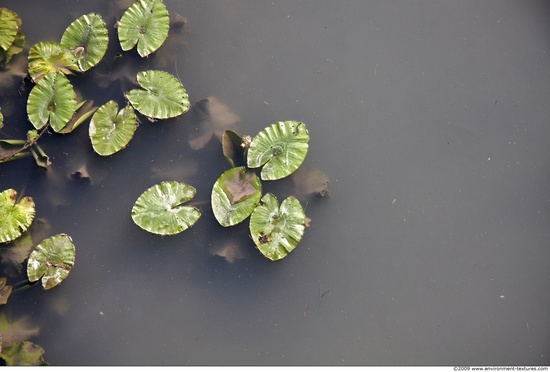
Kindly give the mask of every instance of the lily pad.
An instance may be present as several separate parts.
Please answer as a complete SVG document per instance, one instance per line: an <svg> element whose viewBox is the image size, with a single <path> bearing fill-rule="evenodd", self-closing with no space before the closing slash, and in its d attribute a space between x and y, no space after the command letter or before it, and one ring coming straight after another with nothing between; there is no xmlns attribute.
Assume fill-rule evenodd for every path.
<svg viewBox="0 0 550 372"><path fill-rule="evenodd" d="M18 15L14 12L5 8L0 8L0 60L6 68L9 68L9 63L12 57L22 52L25 42L25 38L21 28L22 21ZM15 36L13 36L13 31L16 30ZM15 27L13 21L15 19Z"/></svg>
<svg viewBox="0 0 550 372"><path fill-rule="evenodd" d="M17 203L17 192L13 189L8 189L0 193L0 243L3 243L11 241L22 235L22 233L26 231L33 221L35 214L35 204L31 197L24 197Z"/></svg>
<svg viewBox="0 0 550 372"><path fill-rule="evenodd" d="M21 341L23 342L14 343L2 349L0 356L5 362L7 366L43 366L47 364L42 357L45 351L42 347L29 341Z"/></svg>
<svg viewBox="0 0 550 372"><path fill-rule="evenodd" d="M145 116L151 119L165 119L178 116L189 110L190 104L187 93L179 80L172 75L164 71L158 70L148 70L137 73L137 81L143 89L135 89L131 90L125 94L127 98L136 110Z"/></svg>
<svg viewBox="0 0 550 372"><path fill-rule="evenodd" d="M127 9L118 23L118 36L122 50L127 51L131 49L137 44L137 49L138 53L141 57L145 57L157 50L163 44L167 37L169 31L169 27L170 20L168 11L161 0L139 0Z"/></svg>
<svg viewBox="0 0 550 372"><path fill-rule="evenodd" d="M163 182L153 186L140 195L133 206L131 214L133 220L138 226L147 231L155 234L164 235L173 235L181 232L192 226L200 217L200 211L195 207L183 205L194 197L196 190L191 186L178 182L173 181L171 182Z"/></svg>
<svg viewBox="0 0 550 372"><path fill-rule="evenodd" d="M299 201L293 196L286 198L279 207L277 199L273 194L268 193L261 198L261 203L252 213L250 219L250 232L253 240L258 248L264 256L274 261L281 259L288 255L296 246L302 238L305 228L305 216L304 211Z"/></svg>
<svg viewBox="0 0 550 372"><path fill-rule="evenodd" d="M0 8L0 47L5 51L7 51L14 41L18 32L21 22L20 18L16 13L9 9L5 8Z"/></svg>
<svg viewBox="0 0 550 372"><path fill-rule="evenodd" d="M100 15L96 13L92 13L83 15L71 23L62 36L60 44L66 47L72 52L76 59L78 66L81 71L86 71L96 65L103 57L107 49L108 41L108 31L105 23Z"/></svg>
<svg viewBox="0 0 550 372"><path fill-rule="evenodd" d="M55 42L39 42L30 48L28 56L28 71L34 82L38 82L46 75L53 72L58 72L64 74L71 74L71 70L75 71L79 70L76 57L67 47Z"/></svg>
<svg viewBox="0 0 550 372"><path fill-rule="evenodd" d="M94 151L100 155L105 156L111 155L126 147L126 146L132 138L137 126L137 120L133 109L129 106L119 111L117 103L111 100L100 107L93 116L90 122L89 129L89 134Z"/></svg>
<svg viewBox="0 0 550 372"><path fill-rule="evenodd" d="M213 187L211 195L211 203L213 212L215 217L221 226L226 227L235 225L241 222L249 216L257 205L261 197L261 185L260 181L254 172L247 172L244 167L235 167L226 171L218 178Z"/></svg>
<svg viewBox="0 0 550 372"><path fill-rule="evenodd" d="M23 269L23 264L27 259L37 243L50 235L51 226L44 220L35 218L31 226L19 238L4 244L0 250L0 262L2 262L2 269L5 275L13 277L19 276Z"/></svg>
<svg viewBox="0 0 550 372"><path fill-rule="evenodd" d="M53 130L57 132L61 131L73 116L76 108L76 96L72 86L68 79L61 73L49 73L33 87L29 95L27 103L27 110L28 118L36 129L41 129L49 122Z"/></svg>
<svg viewBox="0 0 550 372"><path fill-rule="evenodd" d="M74 265L75 257L75 247L70 236L64 234L60 234L47 238L41 242L30 255L27 264L27 273L29 281L34 282L42 278L42 285L44 289L50 289L58 285L68 276Z"/></svg>
<svg viewBox="0 0 550 372"><path fill-rule="evenodd" d="M255 168L263 166L260 177L264 180L277 180L288 176L294 172L302 163L308 151L309 134L304 123L295 121L285 121L270 125L253 138L247 153L247 164L249 168Z"/></svg>

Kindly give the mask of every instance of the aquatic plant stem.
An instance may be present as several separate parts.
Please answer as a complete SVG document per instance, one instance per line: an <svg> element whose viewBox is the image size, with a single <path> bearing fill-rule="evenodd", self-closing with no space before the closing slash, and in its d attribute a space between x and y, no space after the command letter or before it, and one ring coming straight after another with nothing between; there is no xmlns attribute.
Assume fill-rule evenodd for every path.
<svg viewBox="0 0 550 372"><path fill-rule="evenodd" d="M35 144L42 135L46 132L49 127L49 123L47 123L38 133L36 137L27 140L27 141L21 148L13 150L0 153L0 162L3 162L8 161L13 157L20 153L21 153L29 148Z"/></svg>

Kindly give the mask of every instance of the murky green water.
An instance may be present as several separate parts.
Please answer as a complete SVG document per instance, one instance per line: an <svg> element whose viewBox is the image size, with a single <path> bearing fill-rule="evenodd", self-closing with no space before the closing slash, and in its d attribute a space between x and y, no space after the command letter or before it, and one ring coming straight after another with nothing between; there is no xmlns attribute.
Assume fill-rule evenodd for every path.
<svg viewBox="0 0 550 372"><path fill-rule="evenodd" d="M136 71L157 67L180 77L196 110L174 119L152 123L143 120L127 149L104 159L93 153L85 124L69 135L50 134L40 142L53 161L49 170L38 169L29 158L0 165L0 189L13 188L37 201L37 216L51 224L51 234L71 234L76 247L76 266L64 283L46 293L37 286L13 298L0 310L15 318L26 315L41 331L32 341L46 348L45 360L53 365L230 365L234 364L291 365L469 365L550 364L549 263L550 222L549 89L550 77L548 6L544 1L441 2L437 1L164 1L169 11L187 18L184 26L175 30L165 46L147 60L127 51L117 65L104 64L83 75L70 77L76 89L99 105L112 98L121 103ZM213 183L226 167L216 136L197 150L198 125L210 119L251 135L279 120L301 120L309 127L310 147L304 166L322 170L330 179L331 198L303 197L311 223L297 249L281 262L271 262L256 251L246 225L225 229L216 223L208 204ZM183 181L196 187L203 215L193 228L173 237L153 236L135 226L129 213L137 197L150 186L164 180ZM105 61L120 52L113 25L123 12L113 1L5 0L1 5L20 13L28 46L43 40L58 41L67 25L80 15L95 11L102 15L110 30L110 44ZM32 126L26 120L25 103L31 84L17 82L0 88L0 100L6 126L1 136L22 136ZM281 199L293 192L292 179L263 184ZM215 109L206 114L197 102L210 96ZM70 177L84 165L92 180Z"/></svg>

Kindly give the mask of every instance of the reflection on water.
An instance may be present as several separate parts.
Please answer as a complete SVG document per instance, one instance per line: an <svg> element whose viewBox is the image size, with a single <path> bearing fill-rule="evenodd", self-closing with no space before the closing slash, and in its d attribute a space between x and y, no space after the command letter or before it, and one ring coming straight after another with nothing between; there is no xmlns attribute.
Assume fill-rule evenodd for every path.
<svg viewBox="0 0 550 372"><path fill-rule="evenodd" d="M45 360L54 365L153 364L279 364L453 364L549 364L547 345L550 329L547 265L550 217L547 169L550 107L546 104L549 76L547 6L540 2L467 3L360 1L164 1L172 16L171 34L165 45L149 58L140 59L135 51L121 52L113 25L131 1L5 0L2 5L21 14L28 46L42 40L58 40L72 20L93 10L101 14L109 27L109 50L100 64L87 73L69 77L79 95L100 105L111 99L125 106L124 92L135 85L136 72L157 67L179 77L188 92L193 107L181 117L152 123L143 119L127 148L109 157L100 157L92 151L85 123L70 135L47 134L39 141L53 162L46 172L28 158L0 165L0 186L34 198L47 234L68 233L76 245L75 267L65 282L46 293L38 285L14 297L0 310L12 318L22 317L41 332L31 340L46 348ZM213 183L228 166L221 152L220 131L227 127L243 135L254 135L274 121L302 120L310 131L310 148L303 167L295 176L261 185L280 199L297 193L312 221L297 249L279 263L265 259L250 240L247 223L226 229L218 225L208 204ZM195 187L202 216L192 228L176 236L159 237L134 226L129 213L140 193L162 180L182 181ZM19 74L0 77L0 97L6 125L1 136L23 138L30 127L26 117L26 97L32 85Z"/></svg>

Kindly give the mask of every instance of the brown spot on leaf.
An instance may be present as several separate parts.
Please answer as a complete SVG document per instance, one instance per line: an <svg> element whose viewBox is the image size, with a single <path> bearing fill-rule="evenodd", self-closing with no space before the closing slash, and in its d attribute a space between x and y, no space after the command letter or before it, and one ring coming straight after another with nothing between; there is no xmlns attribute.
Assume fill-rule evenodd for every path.
<svg viewBox="0 0 550 372"><path fill-rule="evenodd" d="M236 172L233 178L224 182L226 187L231 204L237 203L253 195L257 192L256 188L253 186L251 182L255 175L254 173L241 171L242 172Z"/></svg>

